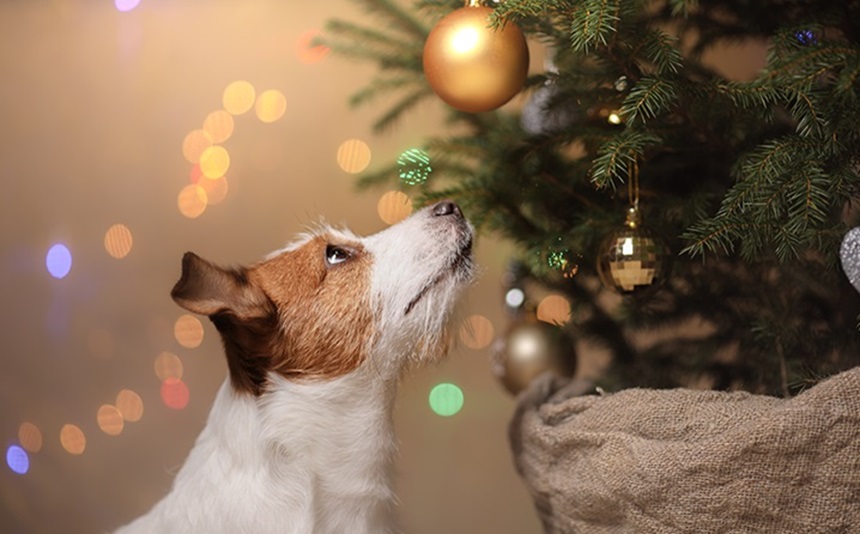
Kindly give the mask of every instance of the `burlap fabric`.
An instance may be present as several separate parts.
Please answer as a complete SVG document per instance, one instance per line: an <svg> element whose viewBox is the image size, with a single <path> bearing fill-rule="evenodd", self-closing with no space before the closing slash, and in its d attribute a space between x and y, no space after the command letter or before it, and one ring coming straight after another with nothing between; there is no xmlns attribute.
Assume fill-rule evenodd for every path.
<svg viewBox="0 0 860 534"><path fill-rule="evenodd" d="M522 396L509 430L516 464L529 489L547 533L860 533L860 367L829 378L792 399L708 391L631 389L612 394L581 396L585 388L580 382L564 384L544 374Z"/></svg>

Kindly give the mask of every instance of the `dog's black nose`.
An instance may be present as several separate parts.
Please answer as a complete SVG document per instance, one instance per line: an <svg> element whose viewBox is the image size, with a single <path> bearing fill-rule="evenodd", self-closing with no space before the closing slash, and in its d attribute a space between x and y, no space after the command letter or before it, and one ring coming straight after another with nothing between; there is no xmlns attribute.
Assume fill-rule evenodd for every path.
<svg viewBox="0 0 860 534"><path fill-rule="evenodd" d="M451 201L446 200L440 202L433 206L432 210L433 216L442 216L453 215L457 216L462 217L462 213L458 205Z"/></svg>

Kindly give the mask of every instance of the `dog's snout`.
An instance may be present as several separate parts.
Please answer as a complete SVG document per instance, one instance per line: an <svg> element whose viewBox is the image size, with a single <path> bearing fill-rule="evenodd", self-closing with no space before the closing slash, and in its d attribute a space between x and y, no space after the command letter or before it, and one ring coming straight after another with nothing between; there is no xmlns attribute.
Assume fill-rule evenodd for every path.
<svg viewBox="0 0 860 534"><path fill-rule="evenodd" d="M433 206L432 211L433 216L444 216L453 215L458 217L462 217L462 213L458 205L451 201L446 200L440 202Z"/></svg>

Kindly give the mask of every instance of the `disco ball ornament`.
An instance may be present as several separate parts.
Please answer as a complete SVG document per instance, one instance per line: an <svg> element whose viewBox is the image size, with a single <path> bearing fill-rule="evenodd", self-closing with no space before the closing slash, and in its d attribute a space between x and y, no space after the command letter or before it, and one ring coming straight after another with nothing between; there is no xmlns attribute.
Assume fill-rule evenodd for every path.
<svg viewBox="0 0 860 534"><path fill-rule="evenodd" d="M459 110L472 113L494 110L507 102L520 91L526 78L529 62L529 53L523 33L514 23L508 23L496 30L489 27L492 8L476 5L470 5L456 10L443 18L433 27L425 43L423 54L423 67L425 76L433 91L446 103Z"/></svg>
<svg viewBox="0 0 860 534"><path fill-rule="evenodd" d="M843 269L847 277L855 289L860 293L860 227L855 227L847 232L842 241L840 248L840 258Z"/></svg>
<svg viewBox="0 0 860 534"><path fill-rule="evenodd" d="M493 372L507 391L515 395L527 388L534 379L545 372L552 372L563 377L572 377L576 368L576 358L572 341L559 327L537 320L532 314L515 321L494 345Z"/></svg>
<svg viewBox="0 0 860 534"><path fill-rule="evenodd" d="M598 261L598 273L603 284L608 288L625 295L645 293L658 287L665 280L668 270L668 252L663 242L649 233L641 224L638 208L630 207L623 228L610 234L602 245L600 257Z"/></svg>

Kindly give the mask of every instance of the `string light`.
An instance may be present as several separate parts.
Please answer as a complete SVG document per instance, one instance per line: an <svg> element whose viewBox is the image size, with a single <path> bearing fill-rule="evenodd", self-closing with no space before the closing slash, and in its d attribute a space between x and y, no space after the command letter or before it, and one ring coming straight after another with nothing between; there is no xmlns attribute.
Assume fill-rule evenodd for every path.
<svg viewBox="0 0 860 534"><path fill-rule="evenodd" d="M225 88L222 98L222 104L225 110L233 115L242 115L251 109L254 105L256 96L254 87L250 82L243 80L238 80L231 83Z"/></svg>
<svg viewBox="0 0 860 534"><path fill-rule="evenodd" d="M116 402L116 406L122 415L124 420L130 422L137 422L142 418L144 410L142 399L136 392L128 389L122 389L117 395Z"/></svg>
<svg viewBox="0 0 860 534"><path fill-rule="evenodd" d="M69 453L75 455L82 455L86 448L86 438L82 430L77 426L73 424L67 424L62 427L60 434L60 439L62 447Z"/></svg>
<svg viewBox="0 0 860 534"><path fill-rule="evenodd" d="M178 343L186 348L195 348L199 346L203 340L204 334L202 323L195 316L188 314L184 314L177 319L174 325L174 336Z"/></svg>
<svg viewBox="0 0 860 534"><path fill-rule="evenodd" d="M463 321L459 332L461 341L468 347L472 349L481 349L487 347L491 342L494 336L494 328L492 322L486 317L482 315L471 315Z"/></svg>
<svg viewBox="0 0 860 534"><path fill-rule="evenodd" d="M404 219L410 215L413 209L411 200L406 194L399 191L389 191L382 195L377 205L377 211L380 218L387 224L392 225Z"/></svg>
<svg viewBox="0 0 860 534"><path fill-rule="evenodd" d="M344 171L351 174L356 174L362 172L369 166L371 159L371 151L367 143L359 139L350 139L343 142L338 148L336 156L336 160L339 167Z"/></svg>
<svg viewBox="0 0 860 534"><path fill-rule="evenodd" d="M190 399L190 394L187 385L181 379L175 378L168 378L162 382L160 393L163 403L169 408L177 410L185 409Z"/></svg>
<svg viewBox="0 0 860 534"><path fill-rule="evenodd" d="M565 297L556 294L552 294L543 298L538 305L536 312L537 318L542 321L552 324L559 325L563 324L569 321L571 312L570 303Z"/></svg>
<svg viewBox="0 0 860 534"><path fill-rule="evenodd" d="M271 123L281 119L286 110L286 97L278 90L271 89L263 92L257 98L255 108L258 119L265 123Z"/></svg>
<svg viewBox="0 0 860 534"><path fill-rule="evenodd" d="M65 278L70 272L72 264L72 257L68 248L62 244L54 244L49 250L46 256L46 268L53 277L59 279Z"/></svg>
<svg viewBox="0 0 860 534"><path fill-rule="evenodd" d="M429 395L429 403L432 411L438 415L445 417L450 417L460 412L464 404L464 396L462 390L456 385L449 383L442 383L435 386L431 391Z"/></svg>
<svg viewBox="0 0 860 534"><path fill-rule="evenodd" d="M110 256L117 259L121 259L128 255L132 249L133 243L133 239L132 234L128 227L122 224L113 224L107 231L104 238L104 245L105 249Z"/></svg>
<svg viewBox="0 0 860 534"><path fill-rule="evenodd" d="M12 445L8 447L6 457L7 464L10 469L17 474L22 475L28 472L30 463L28 454L23 448L17 445Z"/></svg>

